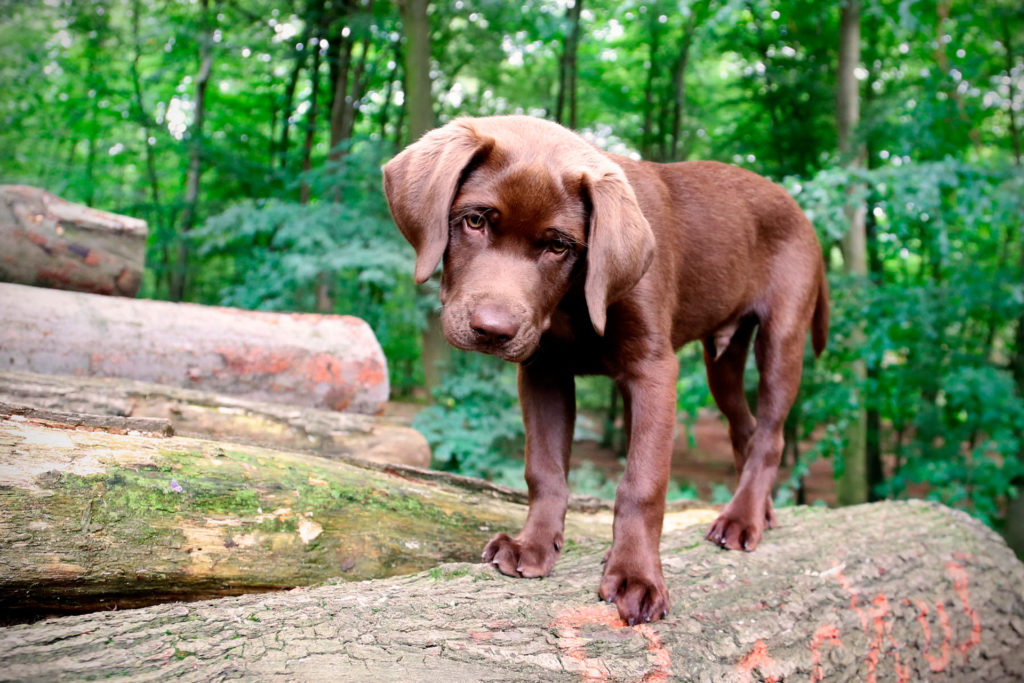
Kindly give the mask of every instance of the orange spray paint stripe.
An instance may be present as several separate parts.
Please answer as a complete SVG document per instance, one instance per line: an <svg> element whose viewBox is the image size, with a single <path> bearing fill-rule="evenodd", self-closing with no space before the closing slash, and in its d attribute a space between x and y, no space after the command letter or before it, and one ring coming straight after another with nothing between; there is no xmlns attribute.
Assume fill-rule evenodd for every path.
<svg viewBox="0 0 1024 683"><path fill-rule="evenodd" d="M923 631L925 642L923 653L932 671L936 673L943 672L948 665L950 654L950 643L952 635L949 619L944 607L941 603L936 603L936 610L943 633L943 638L940 648L940 655L936 656L930 653L931 631L927 620L929 611L925 601L917 600L916 604L919 610L918 621ZM910 605L910 600L904 600L905 604Z"/></svg>
<svg viewBox="0 0 1024 683"><path fill-rule="evenodd" d="M812 683L820 683L824 678L824 671L821 665L821 656L820 647L822 643L827 643L841 647L842 645L837 627L833 625L828 624L820 627L816 632L812 640L811 646L812 656L812 672L811 679Z"/></svg>
<svg viewBox="0 0 1024 683"><path fill-rule="evenodd" d="M645 624L629 627L620 619L614 609L603 605L579 606L561 613L552 624L552 628L559 630L565 643L559 645L567 655L581 663L582 667L581 674L583 680L593 682L604 682L609 680L611 674L602 661L589 659L583 649L587 639L579 636L579 628L585 624L595 624L614 629L631 628L635 632L641 634L647 641L648 650L653 654L655 662L654 667L640 680L651 683L664 683L671 673L671 656L669 651L662 643L660 637L651 626Z"/></svg>
<svg viewBox="0 0 1024 683"><path fill-rule="evenodd" d="M953 561L947 563L946 567L953 579L955 590L963 605L964 612L972 621L972 631L968 639L956 646L965 658L969 650L980 643L981 633L981 623L980 618L976 611L970 607L968 584L968 575L965 569Z"/></svg>
<svg viewBox="0 0 1024 683"><path fill-rule="evenodd" d="M742 683L753 682L753 669L758 669L762 674L767 676L764 683L779 683L778 666L770 655L763 640L758 640L755 644L753 650L744 657L738 665L740 675L739 679Z"/></svg>

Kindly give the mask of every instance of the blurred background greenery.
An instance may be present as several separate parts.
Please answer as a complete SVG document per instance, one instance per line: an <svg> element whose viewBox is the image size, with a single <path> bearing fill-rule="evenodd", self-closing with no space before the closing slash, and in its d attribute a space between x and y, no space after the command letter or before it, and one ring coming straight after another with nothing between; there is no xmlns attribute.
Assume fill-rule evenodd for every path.
<svg viewBox="0 0 1024 683"><path fill-rule="evenodd" d="M388 355L393 398L416 405L414 423L431 440L437 467L522 486L521 435L513 368L489 358L449 351L438 335L436 287L412 285L412 251L391 223L380 187L380 164L425 130L457 116L523 112L563 122L609 150L654 160L715 159L736 163L782 182L804 207L818 230L831 274L833 331L823 359L807 363L802 391L787 428L786 468L776 497L781 504L816 498L847 503L882 497L925 496L959 507L1012 534L1024 515L1018 492L1024 485L1024 181L1021 156L1024 97L1024 10L1016 0L847 0L847 4L793 0L575 0L403 0L30 0L0 3L0 182L34 184L72 200L145 219L151 227L144 296L260 309L350 313L371 323ZM606 378L583 378L577 383L582 415L576 436L614 455L623 454L620 401ZM697 422L711 405L697 349L685 349L678 391L683 448L694 445ZM616 474L589 461L571 475L575 490L611 496ZM838 481L831 495L807 496L807 475L823 462ZM680 477L671 495L692 498L699 488ZM701 494L727 498L727 475Z"/></svg>

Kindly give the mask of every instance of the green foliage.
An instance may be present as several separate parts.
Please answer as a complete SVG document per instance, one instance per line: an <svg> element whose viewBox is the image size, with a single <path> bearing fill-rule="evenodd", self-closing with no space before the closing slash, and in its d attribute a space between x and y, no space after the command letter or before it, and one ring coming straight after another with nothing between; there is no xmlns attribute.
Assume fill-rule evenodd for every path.
<svg viewBox="0 0 1024 683"><path fill-rule="evenodd" d="M863 395L868 410L876 411L886 428L885 450L891 454L889 475L876 493L898 497L923 486L927 496L968 510L991 523L1001 518L1001 507L1024 478L1024 400L1006 366L1015 321L1024 316L1024 287L1017 268L1020 247L1013 242L1024 219L1024 176L1018 168L987 168L950 160L896 167L888 167L857 174L865 189L873 221L870 287L848 287L843 279L833 278L833 325L829 352L818 365L809 366L801 402L805 436L818 425L825 425L825 438L819 438L794 475L802 476L810 459L824 454L840 458L844 425L860 407L853 397ZM828 242L842 232L842 206L848 178L833 169L808 182L789 184ZM846 370L854 357L865 360L869 374L860 388ZM854 349L847 341L854 324L867 320L865 344Z"/></svg>
<svg viewBox="0 0 1024 683"><path fill-rule="evenodd" d="M435 392L435 403L418 414L413 424L427 439L433 449L434 467L471 476L483 477L519 488L523 486L523 462L510 456L523 452L523 426L517 398L514 367L497 359L476 354L456 353L453 359L455 365Z"/></svg>

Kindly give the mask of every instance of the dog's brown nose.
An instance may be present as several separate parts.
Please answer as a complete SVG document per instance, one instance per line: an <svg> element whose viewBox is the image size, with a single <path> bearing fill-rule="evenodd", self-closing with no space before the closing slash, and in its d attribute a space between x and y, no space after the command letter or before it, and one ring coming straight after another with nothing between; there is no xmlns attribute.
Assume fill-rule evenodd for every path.
<svg viewBox="0 0 1024 683"><path fill-rule="evenodd" d="M470 320L470 325L474 332L484 341L495 343L504 343L515 337L520 327L520 321L508 310L498 304L485 303L475 308Z"/></svg>

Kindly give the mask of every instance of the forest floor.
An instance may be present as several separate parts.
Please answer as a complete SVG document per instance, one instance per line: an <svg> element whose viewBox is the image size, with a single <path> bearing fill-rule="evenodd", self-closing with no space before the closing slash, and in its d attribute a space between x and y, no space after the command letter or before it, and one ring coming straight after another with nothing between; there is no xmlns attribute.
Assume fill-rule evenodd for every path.
<svg viewBox="0 0 1024 683"><path fill-rule="evenodd" d="M679 423L673 452L671 478L682 485L689 483L696 487L700 500L712 500L712 488L719 484L734 490L736 479L731 446L726 423L718 413L710 409L701 411L692 429L695 444L691 448L687 425ZM597 440L580 439L573 442L572 467L576 468L585 461L590 461L596 469L610 479L618 480L625 462L614 448L602 446ZM804 481L807 505L819 501L832 506L836 503L832 460L820 459L811 465ZM398 421L410 423L417 412L423 409L423 403L391 401L385 409L385 415ZM789 475L789 468L782 468L776 481L784 481ZM596 417L591 423L598 426L600 422Z"/></svg>

